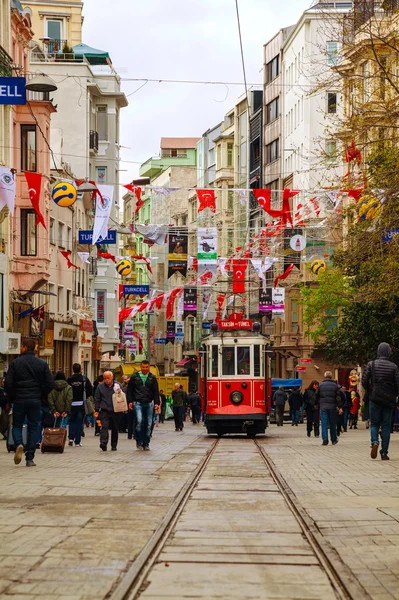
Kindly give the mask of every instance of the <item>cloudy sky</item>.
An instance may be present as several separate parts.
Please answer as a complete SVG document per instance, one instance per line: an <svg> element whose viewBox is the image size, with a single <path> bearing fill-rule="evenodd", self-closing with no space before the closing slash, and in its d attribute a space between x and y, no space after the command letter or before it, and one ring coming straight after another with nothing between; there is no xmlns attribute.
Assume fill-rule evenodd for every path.
<svg viewBox="0 0 399 600"><path fill-rule="evenodd" d="M235 0L84 0L84 24L83 41L91 46L109 51L114 65L123 78L135 78L237 82L242 82L243 78ZM139 165L150 157L159 154L160 137L200 137L209 128L221 121L228 110L232 108L244 90L244 86L148 82L138 91L143 82L124 81L122 87L131 104L122 111L121 128L122 159L126 161L121 163L121 179L129 180L138 175ZM239 7L248 84L262 84L263 45L281 28L295 23L305 9L309 8L312 0L239 0Z"/></svg>

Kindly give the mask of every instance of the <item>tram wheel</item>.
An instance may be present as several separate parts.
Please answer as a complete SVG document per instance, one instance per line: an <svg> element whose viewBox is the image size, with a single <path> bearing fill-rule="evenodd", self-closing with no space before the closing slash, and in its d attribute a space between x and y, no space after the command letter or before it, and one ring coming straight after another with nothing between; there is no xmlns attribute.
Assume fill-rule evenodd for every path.
<svg viewBox="0 0 399 600"><path fill-rule="evenodd" d="M247 437L251 439L255 439L256 435L256 433L247 433Z"/></svg>

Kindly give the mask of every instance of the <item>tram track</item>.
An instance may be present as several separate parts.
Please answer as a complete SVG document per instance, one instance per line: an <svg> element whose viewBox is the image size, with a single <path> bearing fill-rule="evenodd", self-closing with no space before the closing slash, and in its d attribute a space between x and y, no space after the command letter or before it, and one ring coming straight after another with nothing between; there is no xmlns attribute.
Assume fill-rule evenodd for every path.
<svg viewBox="0 0 399 600"><path fill-rule="evenodd" d="M337 599L342 600L370 600L371 598L328 542L323 537L312 520L301 506L293 492L267 453L264 447L256 440L251 440L255 447L277 489L276 493L280 494L299 527L300 531L310 548L314 556L314 560L325 574ZM110 600L138 600L150 584L149 574L159 561L160 557L199 481L206 472L210 462L214 456L217 448L221 449L224 439L216 439L196 469L189 478L173 502L160 525L117 585L106 598ZM247 452L249 440L234 439L237 445L243 443ZM196 557L193 558L187 553L187 563L196 563ZM253 564L258 566L262 564L253 559ZM198 564L203 564L202 558ZM199 595L198 598L207 597ZM222 559L219 564L224 564Z"/></svg>

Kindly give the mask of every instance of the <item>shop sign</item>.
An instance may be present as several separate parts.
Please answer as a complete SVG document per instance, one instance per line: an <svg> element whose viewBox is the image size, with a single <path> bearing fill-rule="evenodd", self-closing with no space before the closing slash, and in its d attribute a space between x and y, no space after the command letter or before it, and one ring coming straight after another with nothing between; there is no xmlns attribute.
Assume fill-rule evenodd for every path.
<svg viewBox="0 0 399 600"><path fill-rule="evenodd" d="M80 319L80 323L79 325L80 331L88 332L89 333L93 333L94 329L92 320Z"/></svg>
<svg viewBox="0 0 399 600"><path fill-rule="evenodd" d="M26 105L26 77L0 77L0 105Z"/></svg>
<svg viewBox="0 0 399 600"><path fill-rule="evenodd" d="M53 330L45 329L44 334L44 347L47 348L52 348L54 345L54 332Z"/></svg>
<svg viewBox="0 0 399 600"><path fill-rule="evenodd" d="M301 371L306 371L306 367L303 367L297 366L295 370L298 372L300 371L303 372Z"/></svg>
<svg viewBox="0 0 399 600"><path fill-rule="evenodd" d="M78 336L79 330L77 326L67 325L60 323L54 323L54 340L59 341L67 341L78 342Z"/></svg>
<svg viewBox="0 0 399 600"><path fill-rule="evenodd" d="M92 244L93 234L93 230L79 230L78 235L78 243L83 245ZM116 243L116 230L108 230L107 236L104 238L99 238L97 243L115 245Z"/></svg>
<svg viewBox="0 0 399 600"><path fill-rule="evenodd" d="M88 334L89 333L82 331L84 332L80 332L79 345L83 347L91 347L92 345L92 335Z"/></svg>

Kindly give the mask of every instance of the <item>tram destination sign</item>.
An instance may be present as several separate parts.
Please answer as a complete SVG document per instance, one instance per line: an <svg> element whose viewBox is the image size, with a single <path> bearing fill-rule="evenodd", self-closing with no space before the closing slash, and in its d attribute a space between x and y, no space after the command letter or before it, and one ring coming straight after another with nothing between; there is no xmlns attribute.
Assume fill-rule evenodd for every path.
<svg viewBox="0 0 399 600"><path fill-rule="evenodd" d="M222 320L218 321L218 323L220 330L229 330L244 329L249 330L247 329L252 329L253 324L253 320Z"/></svg>

